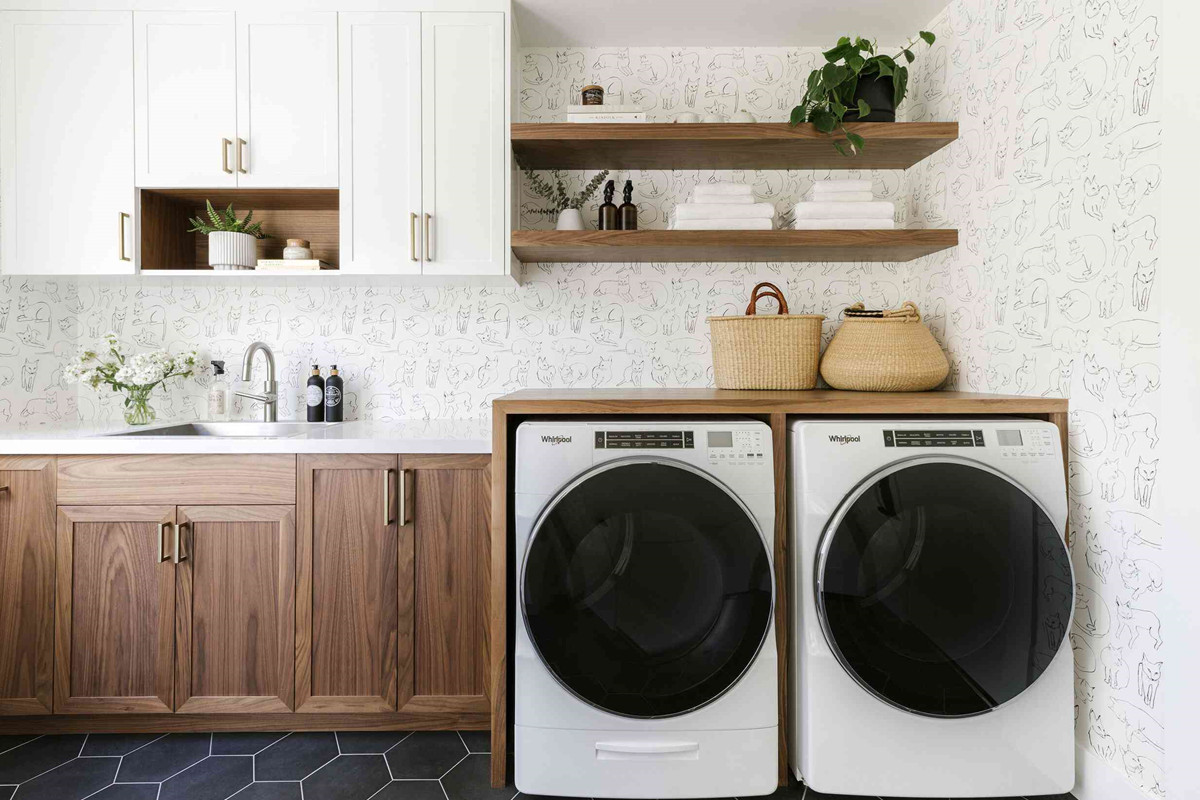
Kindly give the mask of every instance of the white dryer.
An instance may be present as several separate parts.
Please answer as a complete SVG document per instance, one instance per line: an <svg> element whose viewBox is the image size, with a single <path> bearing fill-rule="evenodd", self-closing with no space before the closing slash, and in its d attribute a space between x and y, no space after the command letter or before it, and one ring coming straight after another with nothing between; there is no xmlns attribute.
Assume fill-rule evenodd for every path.
<svg viewBox="0 0 1200 800"><path fill-rule="evenodd" d="M770 428L757 421L628 421L612 418L601 421L526 421L517 428L515 455L515 784L522 793L541 795L620 798L677 798L764 795L775 791L778 772L777 653L773 628L774 588L773 563L774 487Z"/></svg>
<svg viewBox="0 0 1200 800"><path fill-rule="evenodd" d="M1056 794L1070 791L1074 781L1072 649L1064 646L1072 615L1075 583L1066 542L1067 499L1058 428L1049 423L1024 419L828 420L790 423L791 507L795 582L790 741L791 769L816 791L841 794L957 798Z"/></svg>

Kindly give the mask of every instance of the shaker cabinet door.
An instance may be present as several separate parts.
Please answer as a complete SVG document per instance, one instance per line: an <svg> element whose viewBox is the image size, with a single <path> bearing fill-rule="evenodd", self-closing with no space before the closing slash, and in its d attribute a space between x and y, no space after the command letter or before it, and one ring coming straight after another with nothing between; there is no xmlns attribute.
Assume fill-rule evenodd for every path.
<svg viewBox="0 0 1200 800"><path fill-rule="evenodd" d="M506 128L505 78L507 73L503 13L438 13L422 13L423 229L424 275L501 275L506 271L508 232L505 228Z"/></svg>
<svg viewBox="0 0 1200 800"><path fill-rule="evenodd" d="M237 145L235 162L239 187L299 188L297 187L338 187L338 25L336 12L286 12L254 13L238 11L237 16ZM389 143L380 141L375 146L386 148Z"/></svg>
<svg viewBox="0 0 1200 800"><path fill-rule="evenodd" d="M133 272L134 150L132 15L128 12L57 11L53 12L8 11L0 13L0 212L2 271L7 274L120 274Z"/></svg>
<svg viewBox="0 0 1200 800"><path fill-rule="evenodd" d="M422 258L421 173L421 14L412 12L348 12L339 14L341 167L340 216L340 271L369 274L420 274Z"/></svg>
<svg viewBox="0 0 1200 800"><path fill-rule="evenodd" d="M134 12L134 39L137 185L141 187L192 188L232 187L236 185L237 89L235 46L235 16L233 12Z"/></svg>
<svg viewBox="0 0 1200 800"><path fill-rule="evenodd" d="M54 711L58 713L96 713L169 712L173 710L173 668L175 621L175 567L170 557L176 510L174 506L59 506L57 518L57 558Z"/></svg>
<svg viewBox="0 0 1200 800"><path fill-rule="evenodd" d="M55 474L53 458L37 456L0 456L0 715L46 714L52 712L55 536Z"/></svg>
<svg viewBox="0 0 1200 800"><path fill-rule="evenodd" d="M177 564L176 711L186 713L247 713L290 712L294 707L295 559L295 511L293 506L186 506L178 508L178 533L171 553Z"/></svg>
<svg viewBox="0 0 1200 800"><path fill-rule="evenodd" d="M396 514L397 458L393 455L304 455L299 460L297 583L296 711L301 712L370 712L393 711L397 708L398 566L398 527Z"/></svg>

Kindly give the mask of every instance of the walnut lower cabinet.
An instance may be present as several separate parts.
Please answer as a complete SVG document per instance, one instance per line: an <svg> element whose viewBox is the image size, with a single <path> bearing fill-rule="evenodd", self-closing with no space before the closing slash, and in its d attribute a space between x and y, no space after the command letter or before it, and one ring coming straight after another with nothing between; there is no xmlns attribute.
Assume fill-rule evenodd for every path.
<svg viewBox="0 0 1200 800"><path fill-rule="evenodd" d="M292 506L59 506L58 511L58 572L55 707L57 713L251 712L290 711L293 705L294 512Z"/></svg>
<svg viewBox="0 0 1200 800"><path fill-rule="evenodd" d="M473 455L315 455L300 457L298 506L296 711L301 712L409 712L447 715L487 712L485 684L490 488L490 457Z"/></svg>

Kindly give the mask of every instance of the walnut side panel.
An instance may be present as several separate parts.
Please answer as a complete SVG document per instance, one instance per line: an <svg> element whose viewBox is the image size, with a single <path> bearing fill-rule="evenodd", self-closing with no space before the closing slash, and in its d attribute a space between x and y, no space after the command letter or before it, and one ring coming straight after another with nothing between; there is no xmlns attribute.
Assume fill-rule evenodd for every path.
<svg viewBox="0 0 1200 800"><path fill-rule="evenodd" d="M53 458L0 456L0 629L0 715L51 713L53 705L53 643L55 564L55 471Z"/></svg>

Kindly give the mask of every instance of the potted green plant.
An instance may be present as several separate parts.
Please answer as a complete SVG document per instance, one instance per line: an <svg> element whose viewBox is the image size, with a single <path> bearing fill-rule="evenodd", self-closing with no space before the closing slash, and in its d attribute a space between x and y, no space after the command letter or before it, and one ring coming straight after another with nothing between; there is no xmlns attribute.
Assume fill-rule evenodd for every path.
<svg viewBox="0 0 1200 800"><path fill-rule="evenodd" d="M583 230L584 226L580 208L593 196L609 175L609 170L603 170L591 179L579 192L572 195L567 193L564 177L566 172L559 170L552 170L553 186L532 170L525 167L524 171L530 188L537 195L550 201L550 207L533 210L529 213L556 217L556 230Z"/></svg>
<svg viewBox="0 0 1200 800"><path fill-rule="evenodd" d="M128 425L145 425L155 420L156 415L149 403L152 390L170 378L193 376L198 354L193 350L174 357L164 350L128 355L123 354L117 334L110 332L104 338L108 353L97 350L85 349L71 362L64 367L63 376L69 382L82 382L97 390L102 385L108 385L111 389L124 395L124 418Z"/></svg>
<svg viewBox="0 0 1200 800"><path fill-rule="evenodd" d="M845 138L835 140L834 147L844 156L851 155L866 146L862 136L845 128L845 122L894 121L896 108L906 96L908 81L908 65L916 59L911 47L919 40L931 46L936 38L932 32L922 31L894 56L877 53L877 43L860 38L841 37L835 47L823 53L827 63L809 74L802 102L792 110L790 119L792 126L809 121L820 132L832 134L839 129Z"/></svg>
<svg viewBox="0 0 1200 800"><path fill-rule="evenodd" d="M198 217L190 218L191 227L188 232L198 232L208 236L208 254L210 266L215 270L239 270L254 269L257 264L256 240L270 237L262 231L262 222L252 222L253 210L248 211L245 218L238 220L231 203L222 214L216 211L210 201L206 201L208 221Z"/></svg>

